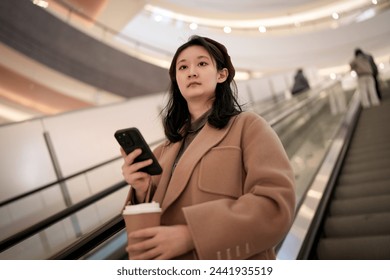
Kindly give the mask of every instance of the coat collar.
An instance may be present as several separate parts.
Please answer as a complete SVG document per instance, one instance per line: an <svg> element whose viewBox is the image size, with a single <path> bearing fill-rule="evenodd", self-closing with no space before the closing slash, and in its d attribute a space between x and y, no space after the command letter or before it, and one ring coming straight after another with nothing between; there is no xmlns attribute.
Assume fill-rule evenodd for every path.
<svg viewBox="0 0 390 280"><path fill-rule="evenodd" d="M219 144L230 129L234 120L237 117L233 117L225 128L221 129L217 129L212 127L207 123L201 130L183 154L179 161L171 178L168 174L172 173L172 166L182 142L172 144L166 147L164 153L165 154L164 158L170 159L166 163L168 167L166 176L162 176L154 197L154 200L159 201L164 212L176 199L177 199L184 190L196 165L209 150Z"/></svg>

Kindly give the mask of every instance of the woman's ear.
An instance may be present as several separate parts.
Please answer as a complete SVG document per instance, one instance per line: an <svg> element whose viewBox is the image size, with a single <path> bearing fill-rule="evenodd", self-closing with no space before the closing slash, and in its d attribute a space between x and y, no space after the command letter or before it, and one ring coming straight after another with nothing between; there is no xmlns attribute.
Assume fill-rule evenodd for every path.
<svg viewBox="0 0 390 280"><path fill-rule="evenodd" d="M218 77L217 79L218 83L222 83L226 81L228 77L229 73L228 74L228 70L227 68L223 68L223 69L218 71Z"/></svg>

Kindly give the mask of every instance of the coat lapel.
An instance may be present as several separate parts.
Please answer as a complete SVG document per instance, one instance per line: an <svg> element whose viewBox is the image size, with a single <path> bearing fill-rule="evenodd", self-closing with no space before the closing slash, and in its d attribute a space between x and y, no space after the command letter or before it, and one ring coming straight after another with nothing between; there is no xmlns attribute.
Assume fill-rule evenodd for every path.
<svg viewBox="0 0 390 280"><path fill-rule="evenodd" d="M207 123L195 138L183 154L178 163L169 183L169 176L165 176L164 181L161 181L158 188L161 188L160 193L157 189L156 195L163 200L161 205L163 210L167 209L180 195L185 188L196 165L201 159L205 153L218 144L225 136L231 125L232 119L224 129L217 129L210 127ZM175 144L171 147L171 151L169 151L169 158L173 158L171 165L172 166L174 160L180 148L181 141L179 145ZM165 196L161 193L164 192ZM170 168L169 172L171 172Z"/></svg>
<svg viewBox="0 0 390 280"><path fill-rule="evenodd" d="M160 164L165 167L163 169L163 174L162 174L155 193L152 200L160 202L161 208L162 206L162 202L165 196L168 185L171 178L172 168L177 155L180 149L181 145L182 142L176 142L178 143L171 144L165 147L164 146L163 157L159 159Z"/></svg>

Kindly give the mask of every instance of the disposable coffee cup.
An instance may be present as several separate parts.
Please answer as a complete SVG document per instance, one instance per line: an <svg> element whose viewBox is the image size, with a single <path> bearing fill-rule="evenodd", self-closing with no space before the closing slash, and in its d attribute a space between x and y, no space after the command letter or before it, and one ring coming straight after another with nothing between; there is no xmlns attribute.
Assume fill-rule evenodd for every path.
<svg viewBox="0 0 390 280"><path fill-rule="evenodd" d="M123 216L126 226L127 236L132 232L141 229L158 226L160 225L161 209L159 203L155 202L151 202L149 203L144 203L133 205L127 205L123 211ZM145 239L139 238L131 238L127 237L128 241L128 245L132 245Z"/></svg>

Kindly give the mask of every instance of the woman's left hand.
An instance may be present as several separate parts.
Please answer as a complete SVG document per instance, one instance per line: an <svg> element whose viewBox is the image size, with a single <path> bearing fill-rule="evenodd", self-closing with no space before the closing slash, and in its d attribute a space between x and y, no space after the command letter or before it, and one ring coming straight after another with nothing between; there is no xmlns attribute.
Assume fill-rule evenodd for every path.
<svg viewBox="0 0 390 280"><path fill-rule="evenodd" d="M155 259L156 260L171 259L186 253L194 248L193 241L188 228L186 225L177 225L173 226L162 226L143 229L130 233L128 238L145 238L146 240L130 245L126 249L130 256L130 259L145 260Z"/></svg>

